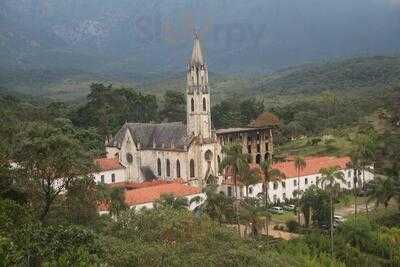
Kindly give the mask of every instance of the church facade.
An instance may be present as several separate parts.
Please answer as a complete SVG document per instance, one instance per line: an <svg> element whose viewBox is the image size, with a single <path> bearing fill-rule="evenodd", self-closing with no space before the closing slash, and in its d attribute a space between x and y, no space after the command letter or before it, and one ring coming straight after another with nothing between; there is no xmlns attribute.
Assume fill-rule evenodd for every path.
<svg viewBox="0 0 400 267"><path fill-rule="evenodd" d="M262 127L223 129L216 131L212 129L210 94L208 71L208 67L204 60L200 39L195 35L193 49L191 58L187 66L187 85L186 89L187 117L187 122L154 123L125 123L112 139L106 140L107 159L116 161L113 165L122 165L125 170L125 178L115 179L111 181L118 181L122 179L128 182L138 183L155 180L181 180L188 184L202 187L207 183L210 177L222 177L219 172L219 164L223 156L221 153L222 147L230 142L238 142L243 145L243 153L249 153L256 163L270 157L273 149L271 127ZM100 183L105 178L98 178ZM103 177L100 172L99 177Z"/></svg>
<svg viewBox="0 0 400 267"><path fill-rule="evenodd" d="M177 122L155 124L151 123L125 123L115 136L106 142L107 158L117 158L126 169L127 180L133 182L142 182L157 179L180 179L191 184L201 186L205 184L210 176L216 176L218 172L218 158L220 158L221 147L217 141L217 137L211 126L210 91L208 81L208 68L204 60L199 38L196 35L191 58L187 66L187 86L186 90L187 104L187 123Z"/></svg>

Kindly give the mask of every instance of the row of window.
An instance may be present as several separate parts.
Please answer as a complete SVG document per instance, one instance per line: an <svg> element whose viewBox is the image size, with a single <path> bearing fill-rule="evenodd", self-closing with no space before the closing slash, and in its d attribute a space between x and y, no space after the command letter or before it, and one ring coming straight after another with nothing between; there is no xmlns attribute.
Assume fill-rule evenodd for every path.
<svg viewBox="0 0 400 267"><path fill-rule="evenodd" d="M250 154L252 153L252 145L249 145L247 146L248 154ZM261 148L260 144L256 144L258 145L256 147L257 153L260 153L261 152ZM268 151L269 149L269 145L267 141L265 144L265 151Z"/></svg>
<svg viewBox="0 0 400 267"><path fill-rule="evenodd" d="M256 164L261 164L262 157L261 154L257 154L256 157ZM268 160L270 158L270 154L268 153L267 152L264 156L264 160ZM249 157L248 159L248 163L252 163L253 162L252 157Z"/></svg>
<svg viewBox="0 0 400 267"><path fill-rule="evenodd" d="M111 183L115 183L115 179L116 181L115 177L116 177L114 173L112 173L111 176ZM105 183L105 175L101 175L100 179L101 183Z"/></svg>
<svg viewBox="0 0 400 267"><path fill-rule="evenodd" d="M276 190L277 190L279 186L278 182L274 182L273 185L273 189ZM299 180L295 179L293 181L293 186L296 187L298 186L298 181ZM304 178L304 185L308 185L309 183L309 182L308 178ZM282 188L286 188L286 183L283 181L281 182ZM319 177L317 177L316 180L316 184L319 185L320 181ZM350 189L351 185L351 182L347 182L347 185ZM348 174L348 177L351 177L350 171ZM311 182L312 184L314 183L312 182Z"/></svg>
<svg viewBox="0 0 400 267"><path fill-rule="evenodd" d="M181 165L179 159L176 162L175 167L176 165L176 178L181 178ZM195 177L195 164L193 159L191 159L190 162L190 176L191 178ZM171 164L169 159L166 159L166 177L170 177L171 175ZM158 176L162 176L162 163L160 158L158 158L157 161L157 172Z"/></svg>
<svg viewBox="0 0 400 267"><path fill-rule="evenodd" d="M207 103L206 98L203 98L203 111L206 112L207 110ZM191 100L191 111L194 112L195 110L195 103L193 97Z"/></svg>

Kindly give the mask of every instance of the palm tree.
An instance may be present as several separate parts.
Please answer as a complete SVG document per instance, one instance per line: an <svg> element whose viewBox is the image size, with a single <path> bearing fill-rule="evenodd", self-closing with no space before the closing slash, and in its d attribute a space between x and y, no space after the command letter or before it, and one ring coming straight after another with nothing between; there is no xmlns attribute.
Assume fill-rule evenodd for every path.
<svg viewBox="0 0 400 267"><path fill-rule="evenodd" d="M294 162L295 168L297 172L297 185L298 187L296 196L297 198L297 207L298 211L297 212L298 222L300 225L300 209L299 211L300 205L300 173L306 168L307 164L304 158L299 156L297 156L296 158L295 156Z"/></svg>
<svg viewBox="0 0 400 267"><path fill-rule="evenodd" d="M355 148L359 156L359 160L360 166L362 173L362 181L363 187L365 184L365 171L370 169L368 167L373 161L375 155L376 145L375 137L373 135L369 134L358 134L356 139L355 142L356 147Z"/></svg>
<svg viewBox="0 0 400 267"><path fill-rule="evenodd" d="M337 166L333 166L335 167L323 168L320 170L321 176L321 184L324 186L325 190L329 190L330 202L330 226L331 248L331 255L333 256L333 218L334 211L333 206L333 196L339 187L340 189L340 184L337 182L345 182L344 174L339 170L341 169Z"/></svg>
<svg viewBox="0 0 400 267"><path fill-rule="evenodd" d="M221 227L223 222L227 219L227 215L231 214L233 207L232 199L228 197L221 193L217 193L217 185L208 185L204 191L207 197L201 207L203 211L209 215L212 219L217 219Z"/></svg>
<svg viewBox="0 0 400 267"><path fill-rule="evenodd" d="M368 203L369 203L374 200L375 200L375 206L378 207L381 203L386 208L388 207L390 200L394 195L394 187L392 179L382 176L378 176L371 182L371 186L369 192L369 196L367 202Z"/></svg>
<svg viewBox="0 0 400 267"><path fill-rule="evenodd" d="M241 217L244 222L245 220L246 226L250 226L251 232L253 237L257 237L261 231L265 228L266 224L265 222L266 222L271 215L261 206L259 205L259 201L256 199L250 198L246 198L248 199L243 200L241 204Z"/></svg>
<svg viewBox="0 0 400 267"><path fill-rule="evenodd" d="M238 174L243 174L248 167L248 155L243 153L241 144L237 143L233 143L225 146L221 149L224 156L221 162L220 167L222 169L228 168L232 171L232 175L234 180L235 202L235 212L237 225L239 234L240 234L239 214L237 205L238 205L237 201L238 197L237 186L237 179Z"/></svg>
<svg viewBox="0 0 400 267"><path fill-rule="evenodd" d="M245 185L246 191L246 197L250 196L249 195L249 186L252 185L257 184L260 182L261 178L256 171L252 170L251 171L248 167L241 175L241 182Z"/></svg>
<svg viewBox="0 0 400 267"><path fill-rule="evenodd" d="M356 138L353 140L354 148L352 154L356 162L353 162L353 165L355 164L358 170L354 173L357 175L357 180L358 184L365 188L365 171L371 171L369 166L373 163L375 155L376 148L376 144L377 144L375 135L372 133L367 133L365 134L357 134ZM368 216L368 200L365 204L366 210ZM359 176L359 172L362 172L362 180ZM352 160L353 161L353 157Z"/></svg>
<svg viewBox="0 0 400 267"><path fill-rule="evenodd" d="M400 209L400 171L396 166L392 166L384 169L384 173L383 175L375 173L375 177L368 188L369 193L369 197L366 203L366 207L371 201L375 200L375 206L377 207L382 203L386 209L392 199L396 199L399 211Z"/></svg>
<svg viewBox="0 0 400 267"><path fill-rule="evenodd" d="M181 197L176 197L172 194L163 194L159 199L154 202L154 207L157 208L170 208L179 210L180 209L185 209L189 208L190 204L187 198Z"/></svg>
<svg viewBox="0 0 400 267"><path fill-rule="evenodd" d="M357 150L353 150L350 155L350 157L351 161L348 163L347 168L352 169L353 171L354 178L353 179L354 189L353 187L354 195L354 216L356 220L357 214L357 198L358 194L357 187L357 183L359 183L359 179L358 179L360 168L361 170L361 165L360 156Z"/></svg>
<svg viewBox="0 0 400 267"><path fill-rule="evenodd" d="M264 176L263 185L265 192L265 203L266 207L268 207L269 195L269 183L273 181L281 180L286 178L285 174L278 169L274 169L273 167L272 160L268 159L265 159L261 164L261 169L262 171Z"/></svg>

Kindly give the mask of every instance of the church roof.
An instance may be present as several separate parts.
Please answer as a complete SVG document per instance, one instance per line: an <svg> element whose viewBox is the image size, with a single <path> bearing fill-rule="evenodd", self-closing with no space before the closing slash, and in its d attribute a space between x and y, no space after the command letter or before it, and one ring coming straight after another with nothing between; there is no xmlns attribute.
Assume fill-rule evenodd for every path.
<svg viewBox="0 0 400 267"><path fill-rule="evenodd" d="M248 132L254 131L261 130L265 129L267 127L243 127L239 128L234 128L220 129L216 130L216 134L219 135L235 133Z"/></svg>
<svg viewBox="0 0 400 267"><path fill-rule="evenodd" d="M204 63L203 55L201 47L200 40L197 34L195 34L194 43L191 60L191 65L203 65Z"/></svg>
<svg viewBox="0 0 400 267"><path fill-rule="evenodd" d="M108 171L112 170L125 169L125 167L124 166L120 164L119 160L114 158L98 158L100 159L95 159L95 163L97 167L98 167L100 171Z"/></svg>
<svg viewBox="0 0 400 267"><path fill-rule="evenodd" d="M190 144L192 140L192 136L187 136L187 130L186 126L181 122L174 122L170 123L162 123L158 124L150 123L125 123L121 129L117 133L112 140L107 143L107 146L114 146L120 148L123 140L127 131L129 131L136 144L140 144L142 149L151 149L155 148L160 149L160 148L171 149L184 150L186 146Z"/></svg>

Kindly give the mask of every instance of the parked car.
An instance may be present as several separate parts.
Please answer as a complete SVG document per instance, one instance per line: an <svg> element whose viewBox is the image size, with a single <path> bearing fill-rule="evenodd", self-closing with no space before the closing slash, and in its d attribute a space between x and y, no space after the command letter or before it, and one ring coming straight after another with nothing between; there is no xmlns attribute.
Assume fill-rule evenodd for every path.
<svg viewBox="0 0 400 267"><path fill-rule="evenodd" d="M283 206L283 209L286 211L293 211L297 208L296 207L295 205L287 205Z"/></svg>
<svg viewBox="0 0 400 267"><path fill-rule="evenodd" d="M274 214L282 214L283 212L283 208L281 207L276 206L271 208L270 207L269 211Z"/></svg>
<svg viewBox="0 0 400 267"><path fill-rule="evenodd" d="M366 190L363 189L359 191L358 194L359 197L365 197L369 196L369 192Z"/></svg>
<svg viewBox="0 0 400 267"><path fill-rule="evenodd" d="M345 218L339 215L334 215L333 219L335 220L333 221L339 224L345 222L346 220Z"/></svg>

